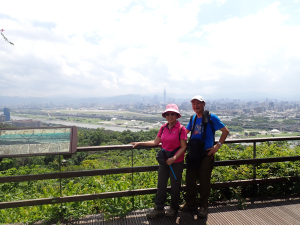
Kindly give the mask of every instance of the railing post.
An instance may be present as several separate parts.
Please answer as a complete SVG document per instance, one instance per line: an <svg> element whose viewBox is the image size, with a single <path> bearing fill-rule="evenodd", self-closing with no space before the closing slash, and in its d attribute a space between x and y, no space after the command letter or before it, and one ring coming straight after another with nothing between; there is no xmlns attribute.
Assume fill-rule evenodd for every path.
<svg viewBox="0 0 300 225"><path fill-rule="evenodd" d="M252 192L253 193L253 197L257 196L258 189L258 185L256 184L255 184L251 187L253 187ZM256 142L253 142L253 159L257 158L256 157ZM256 165L257 164L253 163L253 180L256 180ZM253 201L252 204L254 203Z"/></svg>
<svg viewBox="0 0 300 225"><path fill-rule="evenodd" d="M256 142L253 142L253 159L257 158L256 157ZM253 179L256 179L256 165L254 162L253 167Z"/></svg>
<svg viewBox="0 0 300 225"><path fill-rule="evenodd" d="M132 172L131 170L132 176L132 192L134 189L134 181L133 166L134 166L133 161L133 155L134 157L133 151L133 147L132 149ZM134 194L132 197L132 206L133 204L132 210L134 211L135 210L134 201Z"/></svg>
<svg viewBox="0 0 300 225"><path fill-rule="evenodd" d="M59 178L60 186L60 197L62 197L62 185L61 178ZM57 155L59 156L59 168L61 174L61 162L62 164L61 159L61 155Z"/></svg>

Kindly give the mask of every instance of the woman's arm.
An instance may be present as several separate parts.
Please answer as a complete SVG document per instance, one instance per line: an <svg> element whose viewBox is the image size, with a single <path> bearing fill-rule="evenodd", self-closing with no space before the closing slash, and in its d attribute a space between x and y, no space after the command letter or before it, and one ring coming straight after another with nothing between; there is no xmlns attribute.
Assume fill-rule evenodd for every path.
<svg viewBox="0 0 300 225"><path fill-rule="evenodd" d="M184 154L185 151L187 147L187 141L183 139L180 139L180 144L181 144L179 149L175 155L167 160L166 162L169 166L170 165L173 163L174 163L175 160L183 154Z"/></svg>
<svg viewBox="0 0 300 225"><path fill-rule="evenodd" d="M140 145L145 146L157 146L160 142L161 144L161 138L157 136L156 136L155 140L151 141L143 142L133 142L129 144L133 144L133 148L134 148Z"/></svg>

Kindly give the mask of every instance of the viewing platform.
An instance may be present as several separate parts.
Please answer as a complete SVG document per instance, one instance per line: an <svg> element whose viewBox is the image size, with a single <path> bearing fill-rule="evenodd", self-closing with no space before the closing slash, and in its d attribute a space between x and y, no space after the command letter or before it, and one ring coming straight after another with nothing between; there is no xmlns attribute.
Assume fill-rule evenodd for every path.
<svg viewBox="0 0 300 225"><path fill-rule="evenodd" d="M166 225L175 223L179 216L179 224L233 224L300 224L300 194L299 163L300 159L299 150L299 136L291 137L265 138L226 140L226 144L248 143L247 148L248 156L240 159L234 154L243 151L232 149L230 157L215 162L214 176L220 179L212 182L213 197L215 197L209 206L207 218L194 218L195 212L180 212L172 218L164 217L153 219L147 219L146 214L150 211L149 207L153 206L153 197L157 191L155 174L158 168L155 159L149 164L145 161L138 161L145 153L143 145L134 150L130 144L124 145L93 146L77 147L75 139L70 140L70 148L52 153L64 157L57 157L56 169L41 173L29 172L5 175L0 177L0 183L9 190L0 204L0 210L17 208L24 210L38 209L38 213L52 209L52 217L61 224L100 224L104 225L157 224ZM73 154L91 152L91 156L102 151L101 160L91 158L86 161L90 167L75 167L79 170L65 170L65 158L69 159ZM271 146L273 142L278 142L279 146L284 146L289 150L289 154L284 155L272 154L265 157L261 153ZM23 136L17 136L13 133L18 140L4 132L2 139L8 150L11 142L16 142L26 146L29 140L22 141ZM63 209L63 205L68 206L69 212L74 211L74 206L81 210L89 208L78 217L72 217L67 213L57 214L57 209ZM38 151L38 145L44 146L38 136L35 140L34 135L30 133L30 140L36 148L34 152L26 155L28 156L46 154ZM34 194L26 198L22 197L25 192L17 196L11 195L20 184ZM3 151L3 158L22 157L22 151L27 149L21 146L16 155L10 155L12 151ZM53 145L58 145L49 141L56 140L59 133L55 132L52 136L46 135L46 141ZM264 164L276 165L275 170L261 170ZM224 180L220 178L230 169L229 178ZM151 149L151 156L147 155L147 161L150 156L154 158L157 149ZM278 150L275 143L274 149L279 153L286 150L282 148ZM61 128L47 128L51 130L57 129L61 132L68 132ZM151 185L143 186L143 181L151 181ZM32 224L41 224L45 221L35 220ZM120 167L120 158L126 162ZM240 172L239 176L232 176L236 171ZM229 147L225 146L227 155L230 151ZM287 142L293 142L290 150ZM112 220L105 220L104 215L110 218ZM272 188L280 190L272 193ZM109 208L115 208L115 212L111 212ZM185 188L184 181L182 187L183 193ZM268 142L263 145L256 145L263 142ZM247 176L242 176L247 169ZM276 170L282 171L277 175ZM107 159L109 153L112 158ZM151 172L151 176L144 176ZM91 180L94 176L97 179ZM62 146L66 143L62 142Z"/></svg>
<svg viewBox="0 0 300 225"><path fill-rule="evenodd" d="M180 217L179 222L180 225L257 225L261 224L268 225L296 225L300 224L300 198L295 198L291 199L278 199L248 202L244 209L239 209L237 203L221 203L217 205L216 204L209 207L209 213L207 218L199 218L195 219L193 212L180 212L175 216L170 218L168 217L160 217L153 219L149 219L145 216L151 209L136 210L131 212L124 218L117 218L109 221L105 221L102 214L91 215L75 221L70 221L69 224L100 225L169 225L176 224L177 217Z"/></svg>

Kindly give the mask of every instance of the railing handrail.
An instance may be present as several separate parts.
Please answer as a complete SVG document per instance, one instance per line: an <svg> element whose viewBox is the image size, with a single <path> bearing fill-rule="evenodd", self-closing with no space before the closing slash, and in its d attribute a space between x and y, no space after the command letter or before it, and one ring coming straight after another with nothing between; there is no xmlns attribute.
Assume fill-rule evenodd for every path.
<svg viewBox="0 0 300 225"><path fill-rule="evenodd" d="M281 141L285 141L300 140L300 136L289 136L287 137L279 137L259 138L254 138L234 139L226 139L224 143L243 143L264 142ZM77 152L94 151L113 150L127 150L132 149L132 145L131 144L128 144L124 145L120 145L100 146L93 146L77 147ZM150 148L161 147L161 144L159 144L159 145L151 147L145 146L138 146L134 149L141 149Z"/></svg>
<svg viewBox="0 0 300 225"><path fill-rule="evenodd" d="M146 189L139 189L123 191L111 192L100 193L69 196L58 197L48 198L34 199L18 201L8 202L0 202L0 209L10 208L39 205L50 204L65 203L70 202L81 201L110 198L125 197L150 194L155 194L158 188L148 188ZM217 188L232 187L248 185L263 184L284 182L285 181L295 181L299 180L299 176L291 176L289 177L273 178L250 180L243 180L223 182L217 182L211 185L212 189ZM186 185L182 185L182 189L183 191ZM167 189L169 190L172 188L168 185Z"/></svg>
<svg viewBox="0 0 300 225"><path fill-rule="evenodd" d="M130 173L145 172L158 171L158 165L153 165L155 166L129 167L118 168L108 169L98 169L94 170L76 171L61 172L40 174L24 175L12 176L0 177L0 183L16 182L20 182L38 180L56 179L63 178L68 178L88 176L93 176L106 175L115 174ZM244 165L249 164L257 164L274 162L295 161L300 160L300 156L291 156L287 157L278 157L270 158L248 159L236 160L216 161L214 166ZM185 168L187 166L185 163Z"/></svg>

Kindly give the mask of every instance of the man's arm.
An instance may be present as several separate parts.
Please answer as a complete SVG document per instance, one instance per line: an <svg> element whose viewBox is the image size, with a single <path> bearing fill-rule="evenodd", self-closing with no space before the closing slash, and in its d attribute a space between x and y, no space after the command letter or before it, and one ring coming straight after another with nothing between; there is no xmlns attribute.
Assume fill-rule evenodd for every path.
<svg viewBox="0 0 300 225"><path fill-rule="evenodd" d="M225 141L229 133L229 131L227 127L224 127L219 130L222 132L221 136L219 140L219 141L222 145Z"/></svg>
<svg viewBox="0 0 300 225"><path fill-rule="evenodd" d="M226 139L228 134L229 134L229 131L227 127L224 127L219 130L222 132L222 133L220 138L218 142L219 142L222 144L224 143ZM218 143L216 143L213 147L206 150L207 151L208 151L207 155L211 155L214 156L215 153L219 150L220 146L220 144Z"/></svg>

